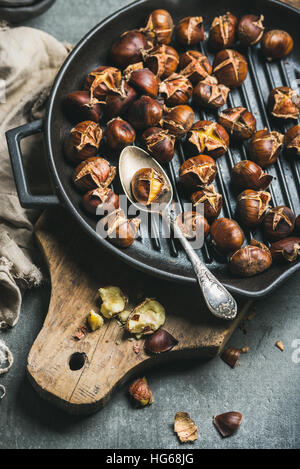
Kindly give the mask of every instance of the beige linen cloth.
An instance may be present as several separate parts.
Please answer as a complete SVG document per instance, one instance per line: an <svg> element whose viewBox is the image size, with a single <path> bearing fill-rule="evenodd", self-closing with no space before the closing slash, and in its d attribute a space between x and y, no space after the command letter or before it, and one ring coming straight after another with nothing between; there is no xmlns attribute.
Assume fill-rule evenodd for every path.
<svg viewBox="0 0 300 469"><path fill-rule="evenodd" d="M48 96L50 88L58 70L70 51L70 46L59 42L45 32L25 27L9 28L6 23L0 22L0 29L0 211L0 330L15 326L19 318L23 289L39 285L42 279L42 275L37 267L32 263L34 252L33 233L33 224L38 214L32 210L25 210L20 206L13 177L6 143L5 132L10 129L21 125L42 116L45 102ZM39 181L35 186L38 192L50 193L49 184L43 182L43 176L46 172L40 136L24 140L22 151L29 176L29 183ZM0 375L8 371L12 363L13 359L7 346L0 339Z"/></svg>

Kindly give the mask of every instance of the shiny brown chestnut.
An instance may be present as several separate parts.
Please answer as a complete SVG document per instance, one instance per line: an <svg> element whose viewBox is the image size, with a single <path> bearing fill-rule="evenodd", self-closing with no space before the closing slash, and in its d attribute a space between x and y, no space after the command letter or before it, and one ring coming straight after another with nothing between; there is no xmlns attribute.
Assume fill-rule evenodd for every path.
<svg viewBox="0 0 300 469"><path fill-rule="evenodd" d="M97 100L101 102L104 102L108 94L111 93L117 94L123 96L122 81L122 76L121 71L114 67L105 66L101 66L96 69L88 74L85 84L85 90L90 92L91 99Z"/></svg>
<svg viewBox="0 0 300 469"><path fill-rule="evenodd" d="M110 213L102 219L100 223L103 230L107 237L115 246L123 248L129 248L134 242L137 236L141 220L137 218L131 219L130 220L126 219L124 212L120 208L115 211Z"/></svg>
<svg viewBox="0 0 300 469"><path fill-rule="evenodd" d="M270 250L274 261L293 262L297 260L300 255L300 237L287 237L272 244Z"/></svg>
<svg viewBox="0 0 300 469"><path fill-rule="evenodd" d="M241 44L246 47L251 46L258 44L261 40L263 36L265 27L263 26L264 16L262 15L259 16L255 15L249 14L243 16L240 21L238 27L238 37Z"/></svg>
<svg viewBox="0 0 300 469"><path fill-rule="evenodd" d="M193 156L199 154L206 154L216 159L217 158L223 155L227 152L229 145L229 137L224 127L217 123L216 122L203 120L194 123L187 135L187 139L186 146Z"/></svg>
<svg viewBox="0 0 300 469"><path fill-rule="evenodd" d="M216 177L217 173L217 167L214 159L209 156L205 155L200 155L190 158L184 162L180 169L179 179L181 183L185 189L191 191L195 191L199 188L206 186L212 183Z"/></svg>
<svg viewBox="0 0 300 469"><path fill-rule="evenodd" d="M106 139L107 143L109 147L115 150L120 150L129 145L131 145L134 143L136 136L135 130L133 128L129 123L119 117L117 117L108 122L104 135Z"/></svg>
<svg viewBox="0 0 300 469"><path fill-rule="evenodd" d="M149 154L159 162L164 164L165 163L170 162L173 158L175 150L175 136L171 135L168 131L158 127L151 127L145 131L142 135L141 140L144 147Z"/></svg>
<svg viewBox="0 0 300 469"><path fill-rule="evenodd" d="M90 98L90 94L89 91L76 91L69 94L65 99L64 105L67 115L71 122L92 121L98 123L103 113L104 105L97 102Z"/></svg>
<svg viewBox="0 0 300 469"><path fill-rule="evenodd" d="M139 94L146 95L150 96L154 98L158 96L160 80L157 77L152 71L146 68L139 69L133 70L127 73L126 78L128 82Z"/></svg>
<svg viewBox="0 0 300 469"><path fill-rule="evenodd" d="M171 107L187 103L192 96L193 88L191 83L186 76L180 74L174 73L169 77L162 82L159 87L160 92L165 100L166 105Z"/></svg>
<svg viewBox="0 0 300 469"><path fill-rule="evenodd" d="M224 106L226 103L230 90L231 89L222 84L219 84L217 79L213 76L209 76L204 79L197 83L197 84L194 88L193 95L193 99L196 104L201 108L202 107L214 109L217 109Z"/></svg>
<svg viewBox="0 0 300 469"><path fill-rule="evenodd" d="M229 49L225 49L218 52L214 60L213 67L213 72L221 83L230 88L240 87L246 78L248 73L248 68L246 60L241 54L234 50Z"/></svg>
<svg viewBox="0 0 300 469"><path fill-rule="evenodd" d="M196 237L204 239L209 235L210 230L210 226L208 222L205 217L198 212L190 211L188 212L184 212L178 215L176 222L184 236L189 240L195 239Z"/></svg>
<svg viewBox="0 0 300 469"><path fill-rule="evenodd" d="M167 192L168 188L166 181L162 173L154 169L150 168L142 168L135 173L132 179L131 184L131 191L134 198L137 202L143 205L147 206L153 203L158 203L162 195Z"/></svg>
<svg viewBox="0 0 300 469"><path fill-rule="evenodd" d="M178 43L185 46L196 45L205 39L205 32L204 28L203 19L200 15L196 17L188 17L181 19L176 28L176 39Z"/></svg>
<svg viewBox="0 0 300 469"><path fill-rule="evenodd" d="M219 50L227 48L231 48L234 44L236 39L237 26L238 22L237 18L229 12L225 13L227 14L221 16L215 17L212 23L209 34L209 44L214 50Z"/></svg>
<svg viewBox="0 0 300 469"><path fill-rule="evenodd" d="M227 437L232 436L237 431L241 424L242 418L242 414L238 412L228 412L214 417L214 424L219 432L224 438Z"/></svg>
<svg viewBox="0 0 300 469"><path fill-rule="evenodd" d="M261 43L262 51L267 60L271 61L274 59L280 59L288 56L291 52L294 46L294 42L290 34L283 30L271 30L264 34Z"/></svg>
<svg viewBox="0 0 300 469"><path fill-rule="evenodd" d="M266 190L272 182L273 178L272 176L268 174L263 172L262 168L254 162L250 160L242 160L235 165L232 171L231 177L232 183L236 189L242 190L249 189L256 190L254 191Z"/></svg>
<svg viewBox="0 0 300 469"><path fill-rule="evenodd" d="M238 219L243 226L250 229L254 229L261 224L263 220L266 213L270 207L269 203L271 199L271 195L267 192L263 191L256 191L248 189L241 193L238 197L237 201L236 214Z"/></svg>
<svg viewBox="0 0 300 469"><path fill-rule="evenodd" d="M180 343L168 332L164 329L160 329L153 334L146 337L145 344L145 350L149 353L153 353L155 354L168 352Z"/></svg>
<svg viewBox="0 0 300 469"><path fill-rule="evenodd" d="M293 232L295 224L295 215L291 209L287 207L283 206L280 206L273 208L269 211L264 220L264 231L265 235L268 240L273 241L280 240L289 236Z"/></svg>
<svg viewBox="0 0 300 469"><path fill-rule="evenodd" d="M285 147L287 151L291 156L295 156L299 157L300 155L300 126L299 124L295 126L294 126L287 131L284 138Z"/></svg>
<svg viewBox="0 0 300 469"><path fill-rule="evenodd" d="M128 65L136 63L142 60L143 51L149 49L151 45L143 33L135 30L124 33L113 43L110 54L110 58L113 64L122 69L126 68Z"/></svg>
<svg viewBox="0 0 300 469"><path fill-rule="evenodd" d="M123 91L124 91L123 95L113 94L109 94L106 98L105 115L108 120L121 115L124 115L129 107L137 98L137 92L125 81L123 81L122 86Z"/></svg>
<svg viewBox="0 0 300 469"><path fill-rule="evenodd" d="M128 119L132 126L136 129L141 130L145 129L149 127L156 126L160 121L163 115L163 105L149 96L142 96L131 104L128 111Z"/></svg>
<svg viewBox="0 0 300 469"><path fill-rule="evenodd" d="M99 187L99 188L88 192L84 195L82 201L83 207L85 211L94 215L98 214L99 215L104 215L105 212L111 212L119 208L119 196L114 193L112 189L108 188Z"/></svg>
<svg viewBox="0 0 300 469"><path fill-rule="evenodd" d="M173 108L166 110L164 115L161 121L161 124L164 129L168 130L170 134L175 136L176 138L180 138L184 136L188 132L192 126L195 118L195 115L193 110L190 106L186 105L180 105Z"/></svg>
<svg viewBox="0 0 300 469"><path fill-rule="evenodd" d="M80 191L85 192L95 189L99 188L105 188L109 186L115 178L116 174L116 168L110 165L104 158L100 157L92 157L94 158L89 158L81 163L75 170L73 177L73 181L75 185Z"/></svg>
<svg viewBox="0 0 300 469"><path fill-rule="evenodd" d="M200 81L204 79L212 74L212 67L207 57L203 54L197 51L191 50L183 53L180 58L179 65L180 69L180 73L188 78L193 85L196 85Z"/></svg>
<svg viewBox="0 0 300 469"><path fill-rule="evenodd" d="M216 189L215 189L214 185L209 185L198 191L192 194L191 199L192 203L195 208L200 204L204 204L204 216L208 221L210 223L216 219L220 214L223 204L223 198L221 194L217 193Z"/></svg>
<svg viewBox="0 0 300 469"><path fill-rule="evenodd" d="M296 91L286 86L281 86L283 87L278 87L272 90L269 96L268 102L268 106L271 113L274 117L282 119L295 119L297 120L300 114L300 97Z"/></svg>
<svg viewBox="0 0 300 469"><path fill-rule="evenodd" d="M146 27L141 30L153 44L170 44L172 37L174 26L173 20L169 12L163 9L157 9L152 12L148 17Z"/></svg>
<svg viewBox="0 0 300 469"><path fill-rule="evenodd" d="M144 53L144 62L146 67L150 69L153 73L163 80L173 74L177 69L179 62L179 56L177 52L173 47L163 44L155 47Z"/></svg>
<svg viewBox="0 0 300 469"><path fill-rule="evenodd" d="M234 108L228 108L224 110L219 114L218 119L219 124L223 126L230 134L234 138L240 140L244 140L249 139L253 135L256 130L256 119L253 114L243 107L236 107Z"/></svg>
<svg viewBox="0 0 300 469"><path fill-rule="evenodd" d="M94 156L97 154L102 138L102 130L99 125L92 121L85 121L78 124L72 129L70 134L65 140L64 146L64 150L65 154L69 160L75 163L86 160L86 159Z"/></svg>
<svg viewBox="0 0 300 469"><path fill-rule="evenodd" d="M218 252L225 255L235 251L239 249L243 244L245 239L244 232L236 221L226 218L219 218L212 224L211 229L211 235L212 243Z"/></svg>
<svg viewBox="0 0 300 469"><path fill-rule="evenodd" d="M275 163L280 155L281 148L283 144L284 136L276 131L269 131L266 129L255 132L249 144L249 148L250 158L259 165L263 168L267 167Z"/></svg>

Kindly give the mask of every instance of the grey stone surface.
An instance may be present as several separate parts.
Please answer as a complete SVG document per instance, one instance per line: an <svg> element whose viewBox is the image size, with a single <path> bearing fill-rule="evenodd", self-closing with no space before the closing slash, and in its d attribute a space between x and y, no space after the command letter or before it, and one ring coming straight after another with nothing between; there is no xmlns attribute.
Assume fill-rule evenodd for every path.
<svg viewBox="0 0 300 469"><path fill-rule="evenodd" d="M240 366L233 370L218 358L207 362L179 362L148 372L147 376L155 397L155 403L152 407L140 410L134 409L128 399L126 385L116 393L105 409L90 417L80 418L68 416L39 398L25 377L26 357L46 315L49 298L49 286L27 293L24 300L20 322L14 330L5 333L3 337L14 353L15 363L10 373L0 380L7 388L7 396L0 404L0 448L107 448L111 449L164 448L177 449L182 447L173 433L173 422L175 411L188 411L199 427L199 440L193 445L188 445L184 448L300 448L300 386L299 369L300 349L298 355L292 343L300 337L300 318L299 314L300 294L300 274L298 273L278 291L270 297L258 301L253 307L257 313L255 319L246 322L247 335L238 328L230 342L234 346L250 346L249 353L241 357ZM54 34L57 38L75 43L85 33L104 17L129 2L124 0L57 0L55 6L41 17L26 23L31 26L40 28ZM240 430L234 437L222 440L212 424L212 416L231 410L241 411L244 417ZM285 344L285 351L281 352L274 346L278 338Z"/></svg>

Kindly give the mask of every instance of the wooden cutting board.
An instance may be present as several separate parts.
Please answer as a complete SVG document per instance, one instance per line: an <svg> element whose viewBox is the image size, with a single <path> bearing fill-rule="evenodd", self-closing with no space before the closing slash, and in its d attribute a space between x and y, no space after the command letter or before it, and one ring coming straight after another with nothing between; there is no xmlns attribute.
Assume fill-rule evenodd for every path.
<svg viewBox="0 0 300 469"><path fill-rule="evenodd" d="M226 322L220 321L211 316L202 302L198 288L182 286L156 279L133 269L103 250L78 227L65 211L54 209L44 212L35 227L36 235L48 265L51 279L52 291L48 314L42 329L31 349L28 359L28 373L30 380L40 395L69 412L79 414L94 412L106 403L116 387L136 375L143 375L146 368L160 361L198 356L213 357L218 355L247 311L250 303L240 304L240 312L235 322ZM179 341L179 345L170 352L156 356L148 356L143 349L143 341L129 341L129 335L118 324L116 320L107 321L102 329L93 333L88 333L84 339L79 341L74 337L78 330L86 324L86 318L90 309L99 310L98 288L107 285L120 286L129 296L132 303L136 304L146 297L155 297L165 306L167 313L166 329ZM136 345L142 350L138 354L133 350Z"/></svg>

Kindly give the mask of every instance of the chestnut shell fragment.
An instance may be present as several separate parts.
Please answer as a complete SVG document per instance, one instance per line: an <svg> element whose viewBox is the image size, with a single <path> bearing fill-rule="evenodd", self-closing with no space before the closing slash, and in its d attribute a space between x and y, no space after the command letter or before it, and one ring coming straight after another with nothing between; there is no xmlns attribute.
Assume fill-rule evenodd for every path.
<svg viewBox="0 0 300 469"><path fill-rule="evenodd" d="M257 241L253 239L250 245L242 248L235 252L231 257L229 263L229 268L232 274L240 278L247 277L251 277L263 272L269 268L272 264L272 257L269 249L264 244Z"/></svg>
<svg viewBox="0 0 300 469"><path fill-rule="evenodd" d="M145 344L145 349L147 352L156 354L160 353L164 353L169 351L173 349L179 343L170 333L163 329L160 329L155 333L146 337Z"/></svg>
<svg viewBox="0 0 300 469"><path fill-rule="evenodd" d="M241 424L242 420L242 414L238 412L228 412L214 417L214 424L222 436L223 438L231 436L237 431Z"/></svg>

